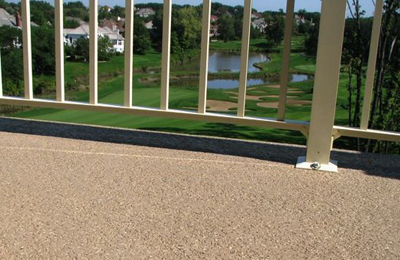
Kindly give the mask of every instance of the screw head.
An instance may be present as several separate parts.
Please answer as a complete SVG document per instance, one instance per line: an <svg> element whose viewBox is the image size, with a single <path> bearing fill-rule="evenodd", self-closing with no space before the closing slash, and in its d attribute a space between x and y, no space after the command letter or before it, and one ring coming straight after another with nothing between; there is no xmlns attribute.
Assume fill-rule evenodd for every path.
<svg viewBox="0 0 400 260"><path fill-rule="evenodd" d="M321 164L319 162L315 162L310 165L310 166L312 170L319 170L321 168Z"/></svg>

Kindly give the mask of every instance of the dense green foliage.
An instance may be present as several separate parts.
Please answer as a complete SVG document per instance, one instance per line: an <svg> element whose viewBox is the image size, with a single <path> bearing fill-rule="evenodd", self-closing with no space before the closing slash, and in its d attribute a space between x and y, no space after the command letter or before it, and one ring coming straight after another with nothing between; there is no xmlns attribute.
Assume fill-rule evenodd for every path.
<svg viewBox="0 0 400 260"><path fill-rule="evenodd" d="M144 54L149 51L151 50L151 42L149 30L145 27L143 20L139 17L135 15L134 32L134 45L133 43L134 52L138 54Z"/></svg>
<svg viewBox="0 0 400 260"><path fill-rule="evenodd" d="M284 36L285 20L283 15L276 15L266 14L264 18L265 18L265 20L268 25L265 29L265 31L266 37L268 42L271 47L275 47L279 45L282 41Z"/></svg>
<svg viewBox="0 0 400 260"><path fill-rule="evenodd" d="M89 17L88 8L81 2L68 2L64 3L64 15L66 16L79 18L86 21L89 21Z"/></svg>
<svg viewBox="0 0 400 260"><path fill-rule="evenodd" d="M229 15L225 14L220 17L218 21L219 25L219 30L218 30L220 34L220 38L225 42L232 40L234 40L236 35L235 34L235 30L234 23L235 21L233 17Z"/></svg>

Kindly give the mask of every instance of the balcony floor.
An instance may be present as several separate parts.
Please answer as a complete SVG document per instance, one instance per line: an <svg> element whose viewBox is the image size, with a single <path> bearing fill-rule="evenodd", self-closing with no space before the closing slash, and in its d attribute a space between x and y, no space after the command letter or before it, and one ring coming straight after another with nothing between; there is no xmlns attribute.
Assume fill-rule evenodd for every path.
<svg viewBox="0 0 400 260"><path fill-rule="evenodd" d="M39 122L0 118L0 259L250 259L400 259L400 157L363 154L336 150L333 157L341 162L339 174L294 170L296 158L305 154L304 147L167 134Z"/></svg>

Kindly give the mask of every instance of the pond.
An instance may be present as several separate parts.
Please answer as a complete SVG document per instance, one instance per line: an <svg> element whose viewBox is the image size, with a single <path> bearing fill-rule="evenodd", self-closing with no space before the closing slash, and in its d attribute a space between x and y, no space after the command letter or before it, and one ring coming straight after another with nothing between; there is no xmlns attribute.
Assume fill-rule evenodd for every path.
<svg viewBox="0 0 400 260"><path fill-rule="evenodd" d="M229 89L238 88L239 86L239 80L237 79L216 79L212 80L208 80L208 88L211 89ZM279 82L279 79L248 79L247 84L248 88L249 87L257 85L262 85L271 84ZM301 82L309 80L311 78L309 75L303 74L292 74L291 77L291 82L295 83L296 82Z"/></svg>
<svg viewBox="0 0 400 260"><path fill-rule="evenodd" d="M241 52L210 51L209 58L209 67L208 72L211 73L226 72L235 73L240 72L241 60ZM208 81L208 89L231 89L239 87L239 79L212 79ZM249 73L262 71L253 65L257 63L267 62L269 61L268 57L265 53L255 52L249 52ZM200 62L199 59L194 59L187 63L178 65L176 64L171 67L171 70L176 72L187 71L199 71ZM249 86L273 84L279 84L280 78L279 77L264 79L266 78L248 79L247 85ZM198 79L192 78L191 79L185 78L178 79L171 79L171 86L194 86L198 84ZM291 83L301 82L309 80L311 76L304 74L291 74Z"/></svg>
<svg viewBox="0 0 400 260"><path fill-rule="evenodd" d="M211 50L209 54L209 64L208 73L215 73L222 72L235 73L240 72L241 60L241 52L212 51ZM198 56L190 61L182 64L171 64L171 72L192 71L200 71L200 57ZM265 53L249 52L249 67L248 72L257 72L262 71L253 65L257 63L267 62L269 61L268 57Z"/></svg>
<svg viewBox="0 0 400 260"><path fill-rule="evenodd" d="M209 73L226 72L240 72L241 60L241 54L237 52L228 52L214 51L210 51L209 60ZM257 72L261 70L255 67L254 68L254 64L268 61L267 55L263 53L256 53L252 52L254 53L249 53L249 72Z"/></svg>
<svg viewBox="0 0 400 260"><path fill-rule="evenodd" d="M239 79L213 79L208 80L207 89L233 89L239 87ZM198 86L199 80L198 78L175 78L170 80L171 86ZM264 85L279 84L279 78L270 78L268 79L263 78L259 79L248 79L247 84L248 87L260 85ZM291 74L291 82L301 82L306 81L312 78L311 76L304 74Z"/></svg>

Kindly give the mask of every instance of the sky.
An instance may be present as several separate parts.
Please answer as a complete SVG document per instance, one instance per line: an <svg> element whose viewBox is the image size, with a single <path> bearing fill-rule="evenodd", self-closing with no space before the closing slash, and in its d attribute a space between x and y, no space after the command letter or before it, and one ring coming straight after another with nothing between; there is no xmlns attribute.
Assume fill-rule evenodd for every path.
<svg viewBox="0 0 400 260"><path fill-rule="evenodd" d="M272 10L286 9L286 0L253 0L253 7L259 11ZM304 9L308 11L320 11L321 7L321 0L296 0L296 3L295 10ZM371 0L360 0L362 7L366 12L369 16L373 14L374 8L373 4ZM111 6L118 5L124 6L125 0L99 0L99 5L107 5ZM173 4L187 4L198 5L202 3L202 0L173 0ZM219 2L225 4L234 6L237 5L243 5L244 0L218 0L213 2ZM136 0L135 3L150 3L148 2L162 3L162 0ZM89 0L81 0L84 4L88 5ZM19 0L13 0L9 2L19 2ZM53 3L54 0L48 0L47 2ZM65 2L71 2L70 0Z"/></svg>

